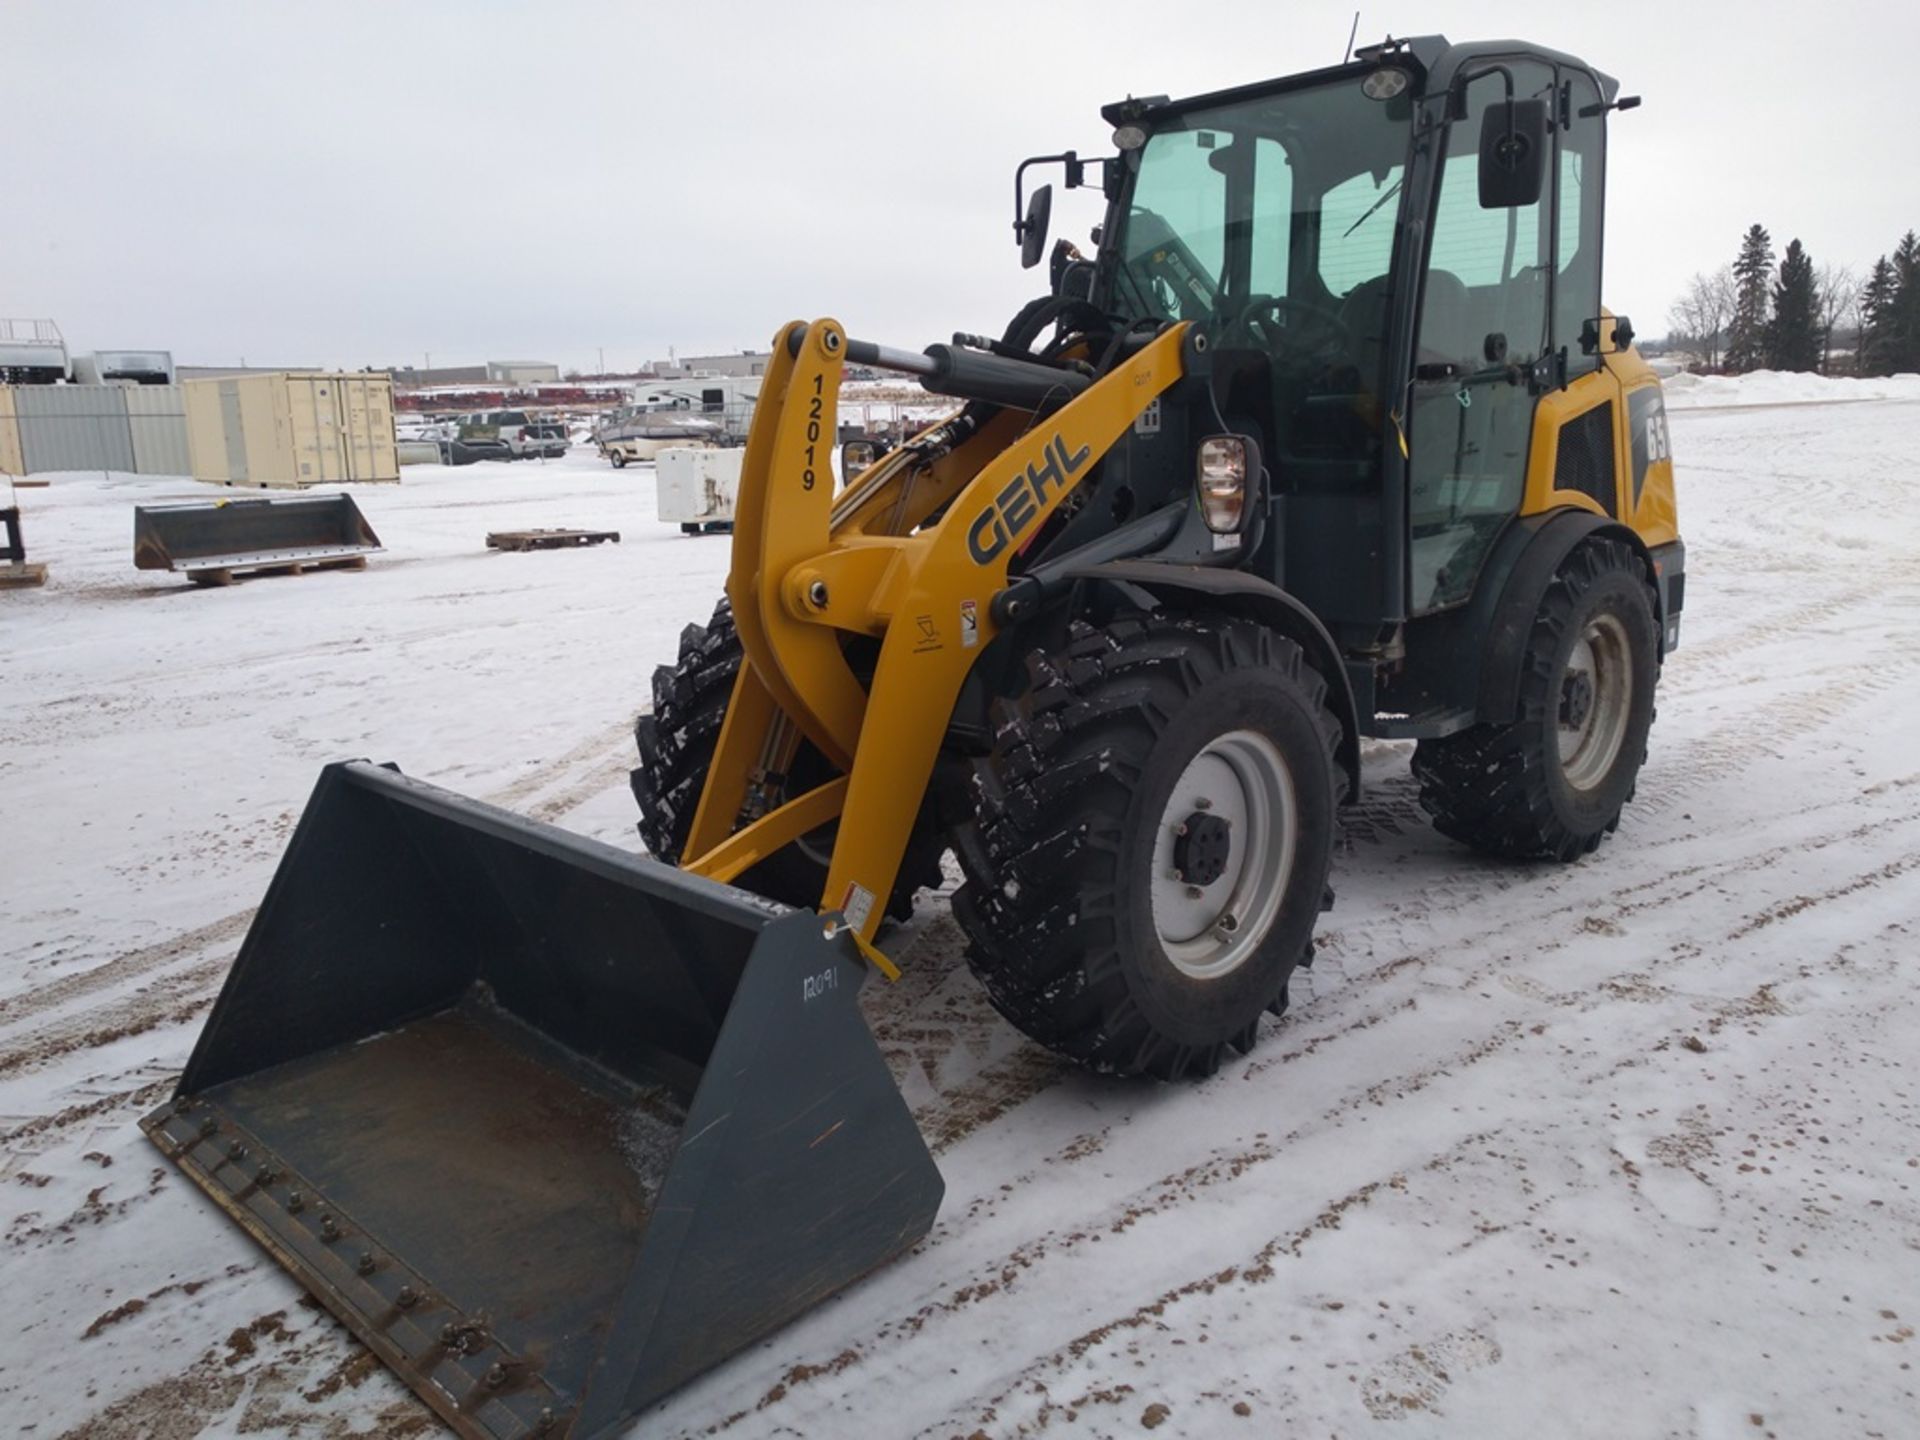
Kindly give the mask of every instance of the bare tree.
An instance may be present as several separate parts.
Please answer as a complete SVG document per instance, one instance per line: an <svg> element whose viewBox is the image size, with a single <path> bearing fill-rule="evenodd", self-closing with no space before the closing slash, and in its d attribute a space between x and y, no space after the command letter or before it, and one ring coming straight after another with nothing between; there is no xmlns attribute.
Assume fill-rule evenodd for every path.
<svg viewBox="0 0 1920 1440"><path fill-rule="evenodd" d="M1817 318L1821 329L1821 373L1831 373L1831 349L1834 332L1849 325L1856 315L1860 292L1860 278L1852 266L1822 263L1816 273Z"/></svg>
<svg viewBox="0 0 1920 1440"><path fill-rule="evenodd" d="M1676 333L1685 337L1690 347L1700 354L1709 370L1719 369L1722 343L1735 306L1736 286L1730 265L1710 273L1696 272L1689 280L1685 291L1669 310L1669 324Z"/></svg>

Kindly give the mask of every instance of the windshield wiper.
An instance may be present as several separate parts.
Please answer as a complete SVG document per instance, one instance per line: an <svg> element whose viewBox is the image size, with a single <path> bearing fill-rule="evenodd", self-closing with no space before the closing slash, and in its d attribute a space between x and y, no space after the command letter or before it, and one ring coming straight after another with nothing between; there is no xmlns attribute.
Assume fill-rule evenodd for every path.
<svg viewBox="0 0 1920 1440"><path fill-rule="evenodd" d="M1403 182L1397 179L1386 192L1343 233L1342 238L1347 238L1362 224L1398 193Z"/></svg>

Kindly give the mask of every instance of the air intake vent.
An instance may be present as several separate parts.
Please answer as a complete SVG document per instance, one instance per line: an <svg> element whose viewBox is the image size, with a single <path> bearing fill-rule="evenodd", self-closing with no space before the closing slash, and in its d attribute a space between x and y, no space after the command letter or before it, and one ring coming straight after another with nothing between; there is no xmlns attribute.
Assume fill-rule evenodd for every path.
<svg viewBox="0 0 1920 1440"><path fill-rule="evenodd" d="M1559 433L1554 484L1557 489L1577 491L1595 500L1609 516L1618 516L1615 474L1613 403L1609 401L1585 412L1563 426Z"/></svg>

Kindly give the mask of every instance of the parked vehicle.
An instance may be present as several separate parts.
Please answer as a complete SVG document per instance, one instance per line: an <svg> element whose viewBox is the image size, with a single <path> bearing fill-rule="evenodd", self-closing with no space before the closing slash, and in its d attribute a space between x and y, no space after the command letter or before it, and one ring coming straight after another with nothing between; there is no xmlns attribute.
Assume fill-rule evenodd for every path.
<svg viewBox="0 0 1920 1440"><path fill-rule="evenodd" d="M722 437L722 427L716 419L678 407L651 408L631 404L610 412L594 431L594 442L615 468L622 468L630 462L652 460L665 448L716 444Z"/></svg>
<svg viewBox="0 0 1920 1440"><path fill-rule="evenodd" d="M570 445L565 426L556 421L546 420L522 410L495 410L476 412L465 416L459 425L458 438L464 441L496 440L504 444L513 459L556 457L564 454Z"/></svg>

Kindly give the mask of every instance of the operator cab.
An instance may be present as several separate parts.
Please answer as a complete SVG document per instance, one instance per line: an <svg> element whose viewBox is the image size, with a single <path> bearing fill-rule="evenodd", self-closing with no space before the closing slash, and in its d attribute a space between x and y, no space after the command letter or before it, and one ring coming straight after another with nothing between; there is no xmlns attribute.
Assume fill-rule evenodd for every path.
<svg viewBox="0 0 1920 1440"><path fill-rule="evenodd" d="M1431 36L1364 49L1350 65L1178 101L1127 101L1105 108L1121 153L1109 173L1109 208L1090 296L1106 312L1133 322L1192 321L1211 342L1215 402L1234 424L1256 429L1269 474L1276 521L1257 565L1324 619L1348 649L1367 650L1403 622L1465 603L1495 539L1521 508L1535 400L1597 367L1604 127L1617 83L1572 57L1507 41L1455 46Z"/></svg>

